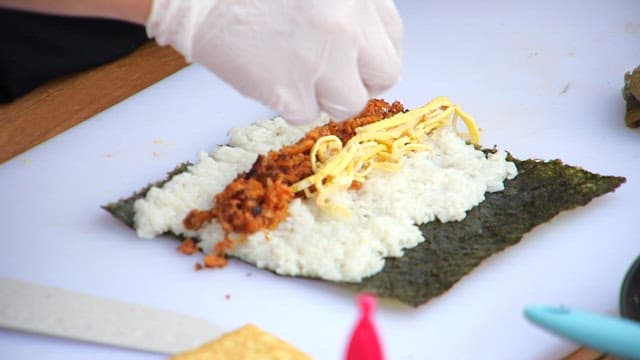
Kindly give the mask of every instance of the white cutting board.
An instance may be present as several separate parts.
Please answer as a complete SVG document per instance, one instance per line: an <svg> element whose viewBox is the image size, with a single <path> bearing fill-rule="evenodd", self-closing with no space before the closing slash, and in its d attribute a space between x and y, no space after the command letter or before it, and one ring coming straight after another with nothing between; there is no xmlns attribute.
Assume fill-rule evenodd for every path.
<svg viewBox="0 0 640 360"><path fill-rule="evenodd" d="M447 95L474 116L484 131L483 145L496 144L521 158L559 159L601 174L627 176L626 185L576 211L566 212L526 235L520 244L489 259L444 295L414 310L388 301L383 303L376 316L389 359L539 359L560 357L576 347L529 324L521 314L527 304L560 304L584 310L616 314L619 284L627 267L640 252L638 213L640 206L640 132L623 126L622 74L640 64L640 1L539 1L530 3L493 0L482 2L431 0L398 3L405 22L404 68L401 82L384 97L403 101L408 108L418 106L439 95ZM202 68L193 65L49 141L0 165L0 208L3 244L0 253L0 275L140 303L200 316L231 330L250 321L285 339L319 359L340 359L350 330L357 315L353 293L329 284L281 277L235 262L222 271L193 271L197 258L177 254L173 239L141 240L99 208L101 204L128 195L185 160L195 160L197 150L209 150L225 142L228 128L272 116L268 110L234 92ZM0 331L0 359L155 359L159 356Z"/></svg>

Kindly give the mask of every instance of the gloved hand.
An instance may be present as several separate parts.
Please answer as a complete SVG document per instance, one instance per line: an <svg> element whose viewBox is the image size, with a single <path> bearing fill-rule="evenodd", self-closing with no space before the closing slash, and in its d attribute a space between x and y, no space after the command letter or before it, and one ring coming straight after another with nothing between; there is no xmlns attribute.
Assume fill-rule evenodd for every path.
<svg viewBox="0 0 640 360"><path fill-rule="evenodd" d="M254 98L275 111L290 122L299 124L315 120L320 111L325 111L336 120L341 120L360 111L368 99L392 86L400 78L402 22L392 0L154 0L151 12L146 24L148 34L162 45L171 45L185 56L187 60L202 64L246 96Z"/></svg>

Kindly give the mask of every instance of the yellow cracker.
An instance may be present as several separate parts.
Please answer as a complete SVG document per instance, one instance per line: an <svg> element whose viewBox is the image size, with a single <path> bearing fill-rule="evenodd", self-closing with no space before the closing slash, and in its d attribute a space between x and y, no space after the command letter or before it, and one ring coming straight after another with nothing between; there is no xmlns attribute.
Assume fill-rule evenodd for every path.
<svg viewBox="0 0 640 360"><path fill-rule="evenodd" d="M203 345L198 348L172 356L170 360L203 360L207 359L226 360L248 360L252 359L277 360L283 360L287 359L296 360L307 360L311 358L283 340L273 336L254 325L250 324L226 334L217 339Z"/></svg>

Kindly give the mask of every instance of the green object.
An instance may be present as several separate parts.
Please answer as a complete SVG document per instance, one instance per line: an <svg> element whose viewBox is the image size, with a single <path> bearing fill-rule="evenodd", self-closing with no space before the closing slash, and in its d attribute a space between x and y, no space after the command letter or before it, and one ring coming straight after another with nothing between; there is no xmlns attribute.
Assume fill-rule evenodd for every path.
<svg viewBox="0 0 640 360"><path fill-rule="evenodd" d="M624 80L624 87L622 93L624 99L626 103L625 122L626 125L631 128L635 128L640 127L640 65L630 73L629 72L625 73Z"/></svg>
<svg viewBox="0 0 640 360"><path fill-rule="evenodd" d="M405 250L404 257L387 259L384 270L358 284L341 284L354 289L369 292L381 297L395 299L412 306L417 306L445 292L486 258L519 242L523 235L536 226L549 220L562 211L585 205L594 198L612 191L625 182L625 178L597 175L576 167L565 165L560 160L548 161L528 160L522 161L512 158L519 170L518 176L511 180L507 180L503 191L486 194L486 200L468 212L464 221L443 223L436 221L420 226L426 241L411 249ZM127 225L133 227L133 203L148 192L150 185L128 198L102 207ZM168 178L153 185L161 185L174 175L186 170L188 164L182 164L169 174Z"/></svg>

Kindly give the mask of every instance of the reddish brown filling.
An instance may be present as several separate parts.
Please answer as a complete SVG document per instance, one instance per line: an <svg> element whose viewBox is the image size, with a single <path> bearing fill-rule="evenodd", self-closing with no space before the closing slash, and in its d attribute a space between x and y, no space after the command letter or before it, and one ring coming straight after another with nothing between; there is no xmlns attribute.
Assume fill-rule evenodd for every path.
<svg viewBox="0 0 640 360"><path fill-rule="evenodd" d="M390 104L380 99L372 99L359 115L340 123L332 122L312 130L296 143L258 157L250 170L241 174L220 193L215 196L214 207L208 210L192 210L183 221L186 229L197 230L216 217L227 235L221 246L215 248L216 256L224 256L225 252L234 245L228 238L229 233L249 234L262 230L274 229L288 214L288 204L296 196L304 196L300 194L294 194L290 186L313 174L310 159L310 151L315 142L322 136L335 135L345 143L354 136L358 127L372 123L404 111L403 105L396 101ZM353 189L359 189L360 183L352 184Z"/></svg>
<svg viewBox="0 0 640 360"><path fill-rule="evenodd" d="M187 255L191 255L197 252L198 250L196 244L192 238L185 238L182 242L180 246L177 247L177 250Z"/></svg>

